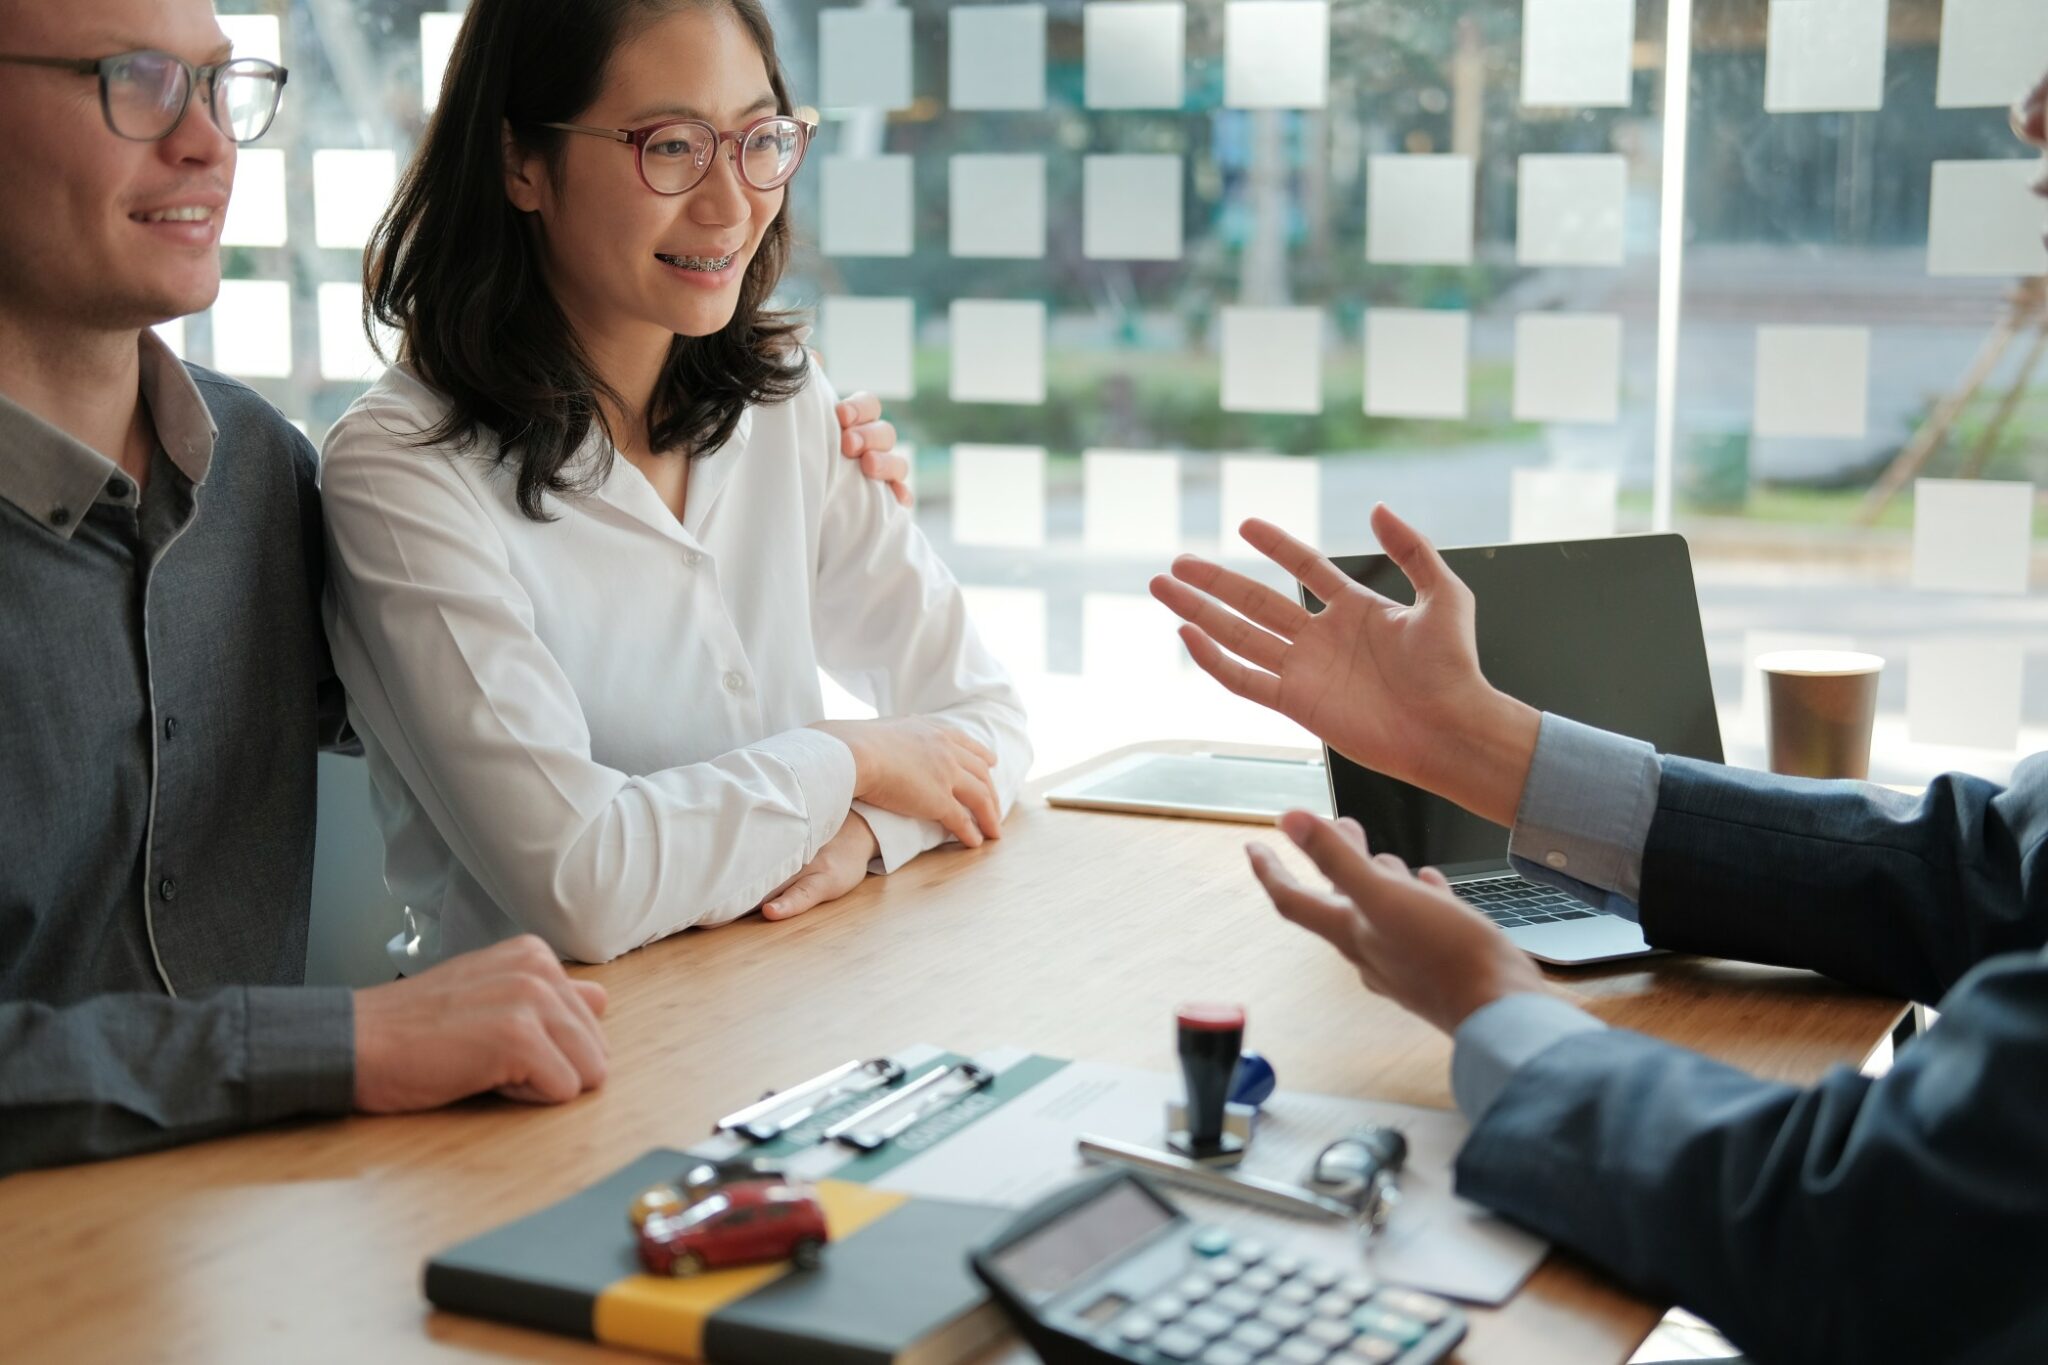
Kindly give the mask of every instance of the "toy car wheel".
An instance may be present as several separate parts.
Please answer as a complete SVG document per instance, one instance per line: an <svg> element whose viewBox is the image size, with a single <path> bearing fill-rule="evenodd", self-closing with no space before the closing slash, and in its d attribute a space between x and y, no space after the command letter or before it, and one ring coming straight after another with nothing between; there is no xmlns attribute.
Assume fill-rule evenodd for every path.
<svg viewBox="0 0 2048 1365"><path fill-rule="evenodd" d="M807 1237L797 1241L792 1250L792 1260L797 1267L804 1270L816 1270L822 1262L823 1243L815 1237Z"/></svg>
<svg viewBox="0 0 2048 1365"><path fill-rule="evenodd" d="M701 1273L706 1269L704 1260L699 1254L692 1252L683 1252L675 1257L671 1264L671 1275L678 1278L692 1277Z"/></svg>

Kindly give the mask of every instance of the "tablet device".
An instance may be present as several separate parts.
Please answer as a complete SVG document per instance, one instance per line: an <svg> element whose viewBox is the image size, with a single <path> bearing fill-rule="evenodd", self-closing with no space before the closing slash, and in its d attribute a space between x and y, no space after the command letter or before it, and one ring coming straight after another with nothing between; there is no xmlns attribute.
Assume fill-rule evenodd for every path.
<svg viewBox="0 0 2048 1365"><path fill-rule="evenodd" d="M1297 808L1328 816L1331 806L1327 770L1323 762L1310 759L1285 759L1208 753L1176 754L1156 753L1130 754L1051 790L1045 799L1054 806L1198 818L1273 825L1284 811Z"/></svg>

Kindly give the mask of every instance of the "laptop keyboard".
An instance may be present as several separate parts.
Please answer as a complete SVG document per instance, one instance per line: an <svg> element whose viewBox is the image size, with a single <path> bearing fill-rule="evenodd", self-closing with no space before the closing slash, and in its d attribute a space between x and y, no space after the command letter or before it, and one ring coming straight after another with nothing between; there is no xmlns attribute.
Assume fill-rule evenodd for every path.
<svg viewBox="0 0 2048 1365"><path fill-rule="evenodd" d="M1456 894L1502 928L1588 918L1604 913L1589 908L1582 901L1550 887L1531 882L1518 876L1461 883L1454 886Z"/></svg>

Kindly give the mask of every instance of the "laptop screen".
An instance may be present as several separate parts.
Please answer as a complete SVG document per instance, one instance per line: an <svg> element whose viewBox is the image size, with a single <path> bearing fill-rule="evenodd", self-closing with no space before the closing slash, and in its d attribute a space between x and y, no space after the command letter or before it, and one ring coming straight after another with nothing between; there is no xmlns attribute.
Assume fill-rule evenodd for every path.
<svg viewBox="0 0 2048 1365"><path fill-rule="evenodd" d="M1537 708L1652 743L1660 752L1721 762L1723 755L1688 550L1682 536L1665 534L1572 542L1444 549L1446 563L1472 588L1477 610L1476 635L1482 671L1493 685ZM1506 869L1508 832L1425 791L1368 771L1332 752L1329 763L1334 809L1359 820L1375 850L1395 853L1413 866L1436 866L1449 875ZM1384 555L1337 557L1334 562L1355 580L1390 598L1412 604L1413 589L1399 569Z"/></svg>

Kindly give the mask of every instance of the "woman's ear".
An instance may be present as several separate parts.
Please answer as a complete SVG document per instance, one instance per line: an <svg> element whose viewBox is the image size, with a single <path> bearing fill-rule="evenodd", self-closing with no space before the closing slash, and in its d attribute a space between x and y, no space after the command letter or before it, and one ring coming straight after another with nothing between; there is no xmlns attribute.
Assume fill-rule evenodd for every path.
<svg viewBox="0 0 2048 1365"><path fill-rule="evenodd" d="M506 196L516 209L528 213L538 213L542 207L545 171L544 160L539 154L522 145L508 121L502 123L501 143Z"/></svg>

